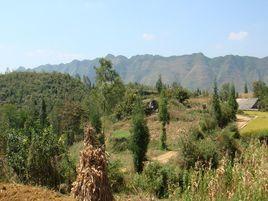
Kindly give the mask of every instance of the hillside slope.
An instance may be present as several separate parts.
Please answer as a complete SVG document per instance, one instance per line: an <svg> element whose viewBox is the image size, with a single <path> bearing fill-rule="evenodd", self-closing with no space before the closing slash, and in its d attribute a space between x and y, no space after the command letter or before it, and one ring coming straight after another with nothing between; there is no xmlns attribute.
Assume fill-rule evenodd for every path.
<svg viewBox="0 0 268 201"><path fill-rule="evenodd" d="M209 58L201 53L196 53L196 54L166 57L155 55L139 55L128 58L123 56L106 55L106 58L112 61L117 71L125 82L138 82L150 85L154 85L160 73L164 81L165 82L170 84L173 82L179 82L184 86L190 88L194 88L209 89L215 77L220 84L227 82L233 82L239 90L243 89L245 82L251 83L256 80L260 79L268 82L268 57L260 59L260 58L244 56L236 56L230 55L222 57ZM68 73L71 75L79 74L80 76L87 75L93 82L95 77L94 66L98 66L98 58L91 60L85 60L81 61L75 60L69 63L56 65L43 65L32 69L37 72L57 72ZM17 71L24 71L27 69L20 67Z"/></svg>
<svg viewBox="0 0 268 201"><path fill-rule="evenodd" d="M30 101L36 100L40 101L40 98L45 97L46 101L53 104L59 101L65 100L74 101L81 101L86 94L87 90L85 86L81 81L70 76L70 75L58 73L45 73L23 72L15 72L7 74L0 74L0 103L23 104Z"/></svg>

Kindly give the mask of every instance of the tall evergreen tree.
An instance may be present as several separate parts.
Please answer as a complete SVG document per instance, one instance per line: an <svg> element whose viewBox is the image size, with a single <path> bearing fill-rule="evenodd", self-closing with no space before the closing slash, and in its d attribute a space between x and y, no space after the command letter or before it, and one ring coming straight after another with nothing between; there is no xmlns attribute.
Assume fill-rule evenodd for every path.
<svg viewBox="0 0 268 201"><path fill-rule="evenodd" d="M212 114L216 120L218 125L218 126L222 127L223 126L222 123L222 113L221 108L220 101L219 97L218 92L217 82L215 81L214 80L214 85L212 101Z"/></svg>
<svg viewBox="0 0 268 201"><path fill-rule="evenodd" d="M235 87L232 83L229 96L228 100L228 104L231 109L232 113L232 120L235 120L236 119L236 115L238 108L238 104L236 100L236 94Z"/></svg>
<svg viewBox="0 0 268 201"><path fill-rule="evenodd" d="M156 83L156 88L159 94L160 94L163 88L162 78L160 74L159 77Z"/></svg>
<svg viewBox="0 0 268 201"><path fill-rule="evenodd" d="M147 124L144 117L144 111L143 109L141 100L138 100L135 106L135 108L133 112L132 121L132 126L131 131L132 135L131 144L131 149L133 156L134 167L136 172L141 173L143 169L143 164L146 159L146 155L149 142L149 130L147 126Z"/></svg>
<svg viewBox="0 0 268 201"><path fill-rule="evenodd" d="M159 111L159 119L161 122L162 126L162 130L160 138L160 148L164 150L168 149L167 148L166 139L167 139L166 132L166 124L168 124L170 119L169 113L168 110L168 101L166 97L165 92L166 91L162 90L160 98Z"/></svg>
<svg viewBox="0 0 268 201"><path fill-rule="evenodd" d="M244 93L247 94L248 92L248 86L246 81L244 88Z"/></svg>
<svg viewBox="0 0 268 201"><path fill-rule="evenodd" d="M42 98L41 101L41 106L39 115L40 123L42 127L43 128L47 126L47 117L46 104L44 98Z"/></svg>

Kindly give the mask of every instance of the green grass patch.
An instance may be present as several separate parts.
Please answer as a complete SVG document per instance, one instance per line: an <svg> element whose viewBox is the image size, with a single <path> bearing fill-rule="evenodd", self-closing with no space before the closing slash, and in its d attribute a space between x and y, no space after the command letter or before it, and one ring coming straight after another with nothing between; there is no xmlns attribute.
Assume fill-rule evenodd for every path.
<svg viewBox="0 0 268 201"><path fill-rule="evenodd" d="M241 130L241 134L244 135L249 135L249 133L259 133L264 130L268 130L268 112L252 111L247 111L244 113L250 116L255 117L257 117L256 118L252 120Z"/></svg>
<svg viewBox="0 0 268 201"><path fill-rule="evenodd" d="M113 138L129 138L130 136L130 132L128 131L121 130L117 130L113 132L111 136Z"/></svg>

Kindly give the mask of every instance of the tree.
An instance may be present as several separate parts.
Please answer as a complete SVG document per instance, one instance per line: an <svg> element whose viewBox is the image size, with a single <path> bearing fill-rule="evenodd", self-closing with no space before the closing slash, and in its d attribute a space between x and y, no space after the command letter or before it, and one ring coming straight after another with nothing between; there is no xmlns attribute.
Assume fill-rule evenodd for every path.
<svg viewBox="0 0 268 201"><path fill-rule="evenodd" d="M247 81L244 86L244 93L247 94L248 92L248 88Z"/></svg>
<svg viewBox="0 0 268 201"><path fill-rule="evenodd" d="M232 85L230 91L229 97L228 100L228 104L231 109L232 113L231 114L232 118L231 116L232 119L230 120L236 120L236 114L238 110L238 104L236 100L236 94L235 87L236 86Z"/></svg>
<svg viewBox="0 0 268 201"><path fill-rule="evenodd" d="M96 110L92 110L90 114L90 121L92 126L95 130L98 137L98 140L102 146L103 145L105 144L105 137L103 132L102 131L102 126L101 117L100 113Z"/></svg>
<svg viewBox="0 0 268 201"><path fill-rule="evenodd" d="M107 60L103 58L99 60L100 64L99 68L95 68L96 74L96 86L99 93L98 92L99 97L99 101L102 109L105 114L110 114L111 112L120 101L124 94L125 89L122 81L120 77L117 72L113 69L112 63L108 60Z"/></svg>
<svg viewBox="0 0 268 201"><path fill-rule="evenodd" d="M144 111L142 105L141 100L138 100L135 106L135 107L132 118L132 126L131 131L132 135L131 144L131 150L133 154L133 158L134 166L136 172L141 173L143 169L143 162L144 162L146 158L146 154L149 142L149 130L147 126L146 122L144 118Z"/></svg>
<svg viewBox="0 0 268 201"><path fill-rule="evenodd" d="M45 129L39 133L33 133L31 143L29 147L27 163L28 175L29 180L36 184L43 185L51 187L55 187L60 184L60 172L58 171L59 157L62 153L63 150L59 146L57 137L53 134L51 126Z"/></svg>
<svg viewBox="0 0 268 201"><path fill-rule="evenodd" d="M160 98L159 111L159 120L161 121L162 125L162 130L160 140L160 148L164 150L168 149L167 148L166 141L166 124L168 124L170 119L169 113L168 110L168 101L166 97L165 92L166 91L162 90Z"/></svg>
<svg viewBox="0 0 268 201"><path fill-rule="evenodd" d="M156 88L159 94L160 94L163 88L163 85L161 75L159 75L159 77L156 83Z"/></svg>
<svg viewBox="0 0 268 201"><path fill-rule="evenodd" d="M266 82L261 81L257 81L253 83L253 88L254 96L261 99L263 97L267 95L268 93L268 88L265 83Z"/></svg>
<svg viewBox="0 0 268 201"><path fill-rule="evenodd" d="M221 100L221 101L226 102L224 101L228 101L228 100L230 93L231 88L230 83L224 83L221 87L219 94L219 96Z"/></svg>
<svg viewBox="0 0 268 201"><path fill-rule="evenodd" d="M218 126L222 127L223 126L222 123L222 113L221 109L219 96L218 93L217 83L215 80L214 85L212 101L212 114L216 120L218 125Z"/></svg>
<svg viewBox="0 0 268 201"><path fill-rule="evenodd" d="M44 98L42 98L41 103L40 113L39 116L41 127L44 128L46 127L48 123L47 121L47 117L46 104Z"/></svg>

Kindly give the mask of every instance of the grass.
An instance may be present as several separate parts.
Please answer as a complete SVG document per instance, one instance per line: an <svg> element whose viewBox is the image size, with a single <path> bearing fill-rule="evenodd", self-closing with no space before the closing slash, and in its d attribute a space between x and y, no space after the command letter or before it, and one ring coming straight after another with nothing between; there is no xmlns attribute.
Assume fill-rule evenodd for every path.
<svg viewBox="0 0 268 201"><path fill-rule="evenodd" d="M121 130L117 130L113 132L111 137L116 138L129 138L130 136L130 132L129 131Z"/></svg>
<svg viewBox="0 0 268 201"><path fill-rule="evenodd" d="M241 134L244 135L248 133L252 133L259 132L264 130L268 130L268 112L252 111L245 111L245 114L256 117L256 118L252 120L241 130Z"/></svg>

